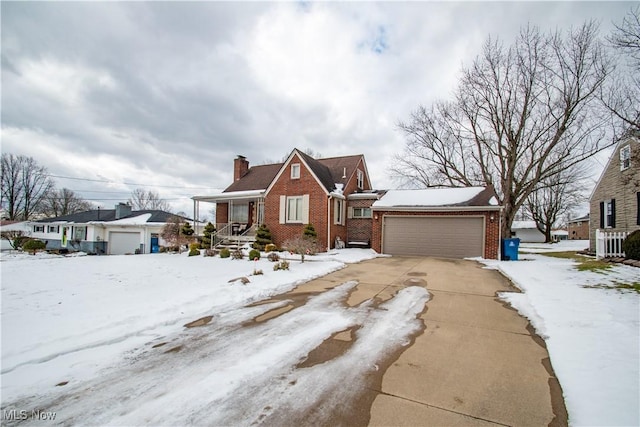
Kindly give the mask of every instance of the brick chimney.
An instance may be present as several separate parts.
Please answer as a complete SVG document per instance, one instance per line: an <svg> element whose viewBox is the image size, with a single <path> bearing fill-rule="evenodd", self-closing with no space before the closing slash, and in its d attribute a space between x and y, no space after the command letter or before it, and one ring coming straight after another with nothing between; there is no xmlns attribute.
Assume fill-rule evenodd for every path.
<svg viewBox="0 0 640 427"><path fill-rule="evenodd" d="M120 202L122 203L118 203L115 207L115 220L120 219L132 214L132 208L130 205Z"/></svg>
<svg viewBox="0 0 640 427"><path fill-rule="evenodd" d="M234 159L234 182L239 180L245 175L246 175L249 169L249 163L244 156L238 155L236 159Z"/></svg>

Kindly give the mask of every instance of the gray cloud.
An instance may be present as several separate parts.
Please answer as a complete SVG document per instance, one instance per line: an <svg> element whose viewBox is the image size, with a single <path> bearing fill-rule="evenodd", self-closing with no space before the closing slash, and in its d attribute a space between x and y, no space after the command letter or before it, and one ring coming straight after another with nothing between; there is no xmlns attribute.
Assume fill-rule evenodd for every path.
<svg viewBox="0 0 640 427"><path fill-rule="evenodd" d="M565 28L593 18L601 20L603 34L625 14L631 3L525 2L384 3L86 2L2 2L2 101L3 151L31 155L57 175L112 179L166 186L224 188L231 182L232 158L241 153L254 163L280 159L294 147L310 148L327 156L364 153L377 188L394 186L385 172L392 154L402 149L402 139L394 125L420 104L451 94L461 64L471 61L489 32L509 42L520 27L529 23L546 29ZM154 188L187 210L189 196L211 190ZM104 185L60 180L58 185L93 190L104 189ZM121 185L117 188L126 191L133 188Z"/></svg>

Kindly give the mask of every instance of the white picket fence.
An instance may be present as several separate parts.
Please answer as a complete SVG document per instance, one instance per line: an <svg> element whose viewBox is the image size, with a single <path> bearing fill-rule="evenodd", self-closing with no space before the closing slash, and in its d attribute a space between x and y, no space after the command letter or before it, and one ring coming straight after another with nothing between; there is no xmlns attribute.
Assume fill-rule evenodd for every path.
<svg viewBox="0 0 640 427"><path fill-rule="evenodd" d="M608 232L597 229L596 232L596 255L597 259L611 257L624 257L625 253L622 249L622 243L629 233L625 232Z"/></svg>

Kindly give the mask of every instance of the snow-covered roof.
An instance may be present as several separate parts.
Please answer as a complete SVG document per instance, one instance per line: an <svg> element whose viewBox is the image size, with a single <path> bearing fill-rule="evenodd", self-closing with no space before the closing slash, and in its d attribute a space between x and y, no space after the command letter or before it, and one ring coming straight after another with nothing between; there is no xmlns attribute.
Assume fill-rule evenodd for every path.
<svg viewBox="0 0 640 427"><path fill-rule="evenodd" d="M256 190L250 190L238 191L226 192L208 196L193 196L191 200L210 202L217 202L221 201L234 200L251 199L263 196L266 189L260 189Z"/></svg>
<svg viewBox="0 0 640 427"><path fill-rule="evenodd" d="M466 187L462 188L439 188L408 190L390 190L372 205L373 208L379 210L391 209L430 208L450 209L454 208L459 209L463 208L470 209L486 208L495 209L499 209L495 195L492 189L485 187Z"/></svg>
<svg viewBox="0 0 640 427"><path fill-rule="evenodd" d="M141 225L146 224L151 217L151 213L147 213L137 216L124 218L108 222L109 225Z"/></svg>
<svg viewBox="0 0 640 427"><path fill-rule="evenodd" d="M512 230L517 229L537 229L537 226L535 221L529 220L525 220L521 221L513 221L512 224L511 228Z"/></svg>

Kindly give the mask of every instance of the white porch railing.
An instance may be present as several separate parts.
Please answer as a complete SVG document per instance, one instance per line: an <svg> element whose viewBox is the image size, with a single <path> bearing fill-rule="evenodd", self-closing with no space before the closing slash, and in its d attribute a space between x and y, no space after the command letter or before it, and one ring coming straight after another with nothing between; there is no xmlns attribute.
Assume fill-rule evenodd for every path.
<svg viewBox="0 0 640 427"><path fill-rule="evenodd" d="M598 229L596 231L596 255L597 259L611 257L624 257L625 253L622 249L622 242L624 241L628 234L627 232L609 232Z"/></svg>

